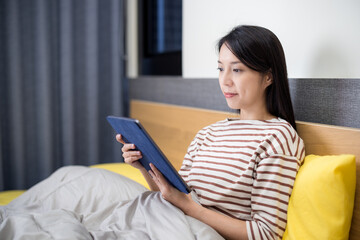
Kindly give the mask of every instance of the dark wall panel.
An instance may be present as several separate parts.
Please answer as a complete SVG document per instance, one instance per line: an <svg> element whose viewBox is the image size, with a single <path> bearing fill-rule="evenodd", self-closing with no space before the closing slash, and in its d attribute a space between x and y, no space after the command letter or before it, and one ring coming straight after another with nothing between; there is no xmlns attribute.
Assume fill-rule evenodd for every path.
<svg viewBox="0 0 360 240"><path fill-rule="evenodd" d="M290 79L289 82L291 95L295 113L296 120L350 127L360 128L360 79ZM228 107L219 87L217 79L193 79L177 77L141 77L134 79L130 79L130 98L179 105L225 111L231 111Z"/></svg>

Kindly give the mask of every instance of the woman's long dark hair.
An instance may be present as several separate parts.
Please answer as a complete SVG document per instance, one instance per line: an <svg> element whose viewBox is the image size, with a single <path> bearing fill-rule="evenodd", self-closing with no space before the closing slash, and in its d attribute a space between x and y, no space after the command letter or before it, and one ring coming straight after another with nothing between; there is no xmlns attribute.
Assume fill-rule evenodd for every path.
<svg viewBox="0 0 360 240"><path fill-rule="evenodd" d="M281 118L289 122L296 131L295 119L290 95L286 64L284 52L281 43L274 33L264 27L243 25L234 28L225 36L220 39L217 46L219 52L224 43L240 61L248 67L260 73L271 73L273 82L266 88L266 106L270 114Z"/></svg>

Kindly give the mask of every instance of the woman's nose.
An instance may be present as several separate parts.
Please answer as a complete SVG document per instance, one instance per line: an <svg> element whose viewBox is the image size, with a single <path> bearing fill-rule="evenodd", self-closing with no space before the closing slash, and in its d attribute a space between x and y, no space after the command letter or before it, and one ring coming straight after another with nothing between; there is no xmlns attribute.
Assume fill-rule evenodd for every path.
<svg viewBox="0 0 360 240"><path fill-rule="evenodd" d="M223 71L223 74L221 74L220 79L223 85L227 86L231 86L233 85L233 81L230 73L228 72L230 71Z"/></svg>

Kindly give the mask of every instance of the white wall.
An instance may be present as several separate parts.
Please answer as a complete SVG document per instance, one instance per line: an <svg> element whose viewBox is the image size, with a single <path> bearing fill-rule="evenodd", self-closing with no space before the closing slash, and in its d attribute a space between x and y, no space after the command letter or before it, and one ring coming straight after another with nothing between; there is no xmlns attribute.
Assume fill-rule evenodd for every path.
<svg viewBox="0 0 360 240"><path fill-rule="evenodd" d="M355 0L221 0L183 0L183 78L212 78L217 77L217 60L216 43L218 39L224 35L236 25L243 24L261 25L273 31L278 37L282 43L284 48L288 66L289 78L360 78L360 1Z"/></svg>
<svg viewBox="0 0 360 240"><path fill-rule="evenodd" d="M138 10L138 1L136 0L128 0L126 3L127 10L126 21L126 50L127 54L126 59L127 57L126 72L128 77L133 78L137 77L138 75L138 34L137 35L138 27L138 16L137 12Z"/></svg>

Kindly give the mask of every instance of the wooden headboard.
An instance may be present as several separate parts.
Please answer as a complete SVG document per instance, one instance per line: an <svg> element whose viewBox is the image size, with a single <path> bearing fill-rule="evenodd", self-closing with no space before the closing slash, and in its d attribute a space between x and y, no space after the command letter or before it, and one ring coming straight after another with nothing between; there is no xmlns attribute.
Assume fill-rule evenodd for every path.
<svg viewBox="0 0 360 240"><path fill-rule="evenodd" d="M179 169L188 146L198 131L202 128L210 124L228 117L234 117L234 114L224 112L178 106L144 101L132 100L130 106L130 115L132 118L139 119L167 157L171 160L176 169ZM357 176L360 176L360 129L357 129L302 122L297 121L298 132L305 144L306 154L328 155L335 154L352 154L356 156ZM360 177L357 177L355 203L351 228L350 233L350 239L360 239Z"/></svg>

